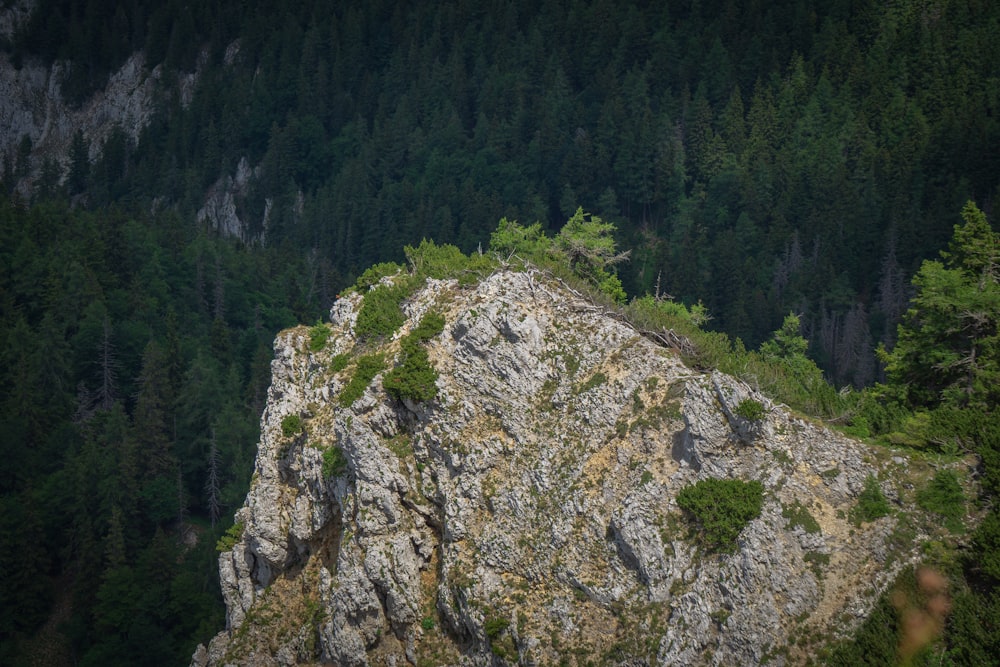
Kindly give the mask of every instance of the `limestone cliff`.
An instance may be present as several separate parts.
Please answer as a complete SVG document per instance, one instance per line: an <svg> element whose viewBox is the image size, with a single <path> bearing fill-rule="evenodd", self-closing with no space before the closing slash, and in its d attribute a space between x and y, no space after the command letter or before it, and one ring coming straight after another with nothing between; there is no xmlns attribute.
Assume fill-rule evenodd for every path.
<svg viewBox="0 0 1000 667"><path fill-rule="evenodd" d="M109 79L105 87L78 107L71 106L63 98L59 85L66 63L59 62L47 66L32 60L15 69L6 56L0 56L0 154L12 158L22 137L30 137L32 144L29 174L18 186L29 192L43 161L48 158L67 169L71 142L76 131L82 131L89 145L91 161L95 159L108 136L117 128L123 130L131 141L135 142L155 111L156 93L163 91L162 66L146 71L143 53L134 53ZM181 101L186 104L190 99L196 79L195 73L180 77L178 84Z"/></svg>
<svg viewBox="0 0 1000 667"><path fill-rule="evenodd" d="M878 593L911 558L910 542L899 539L893 515L857 526L847 519L868 476L875 476L891 500L907 465L777 406L731 376L688 369L679 357L536 270L500 270L473 286L431 279L402 304L407 320L389 340L359 342L354 331L363 294L349 294L332 308L329 338L318 352L307 327L280 333L251 490L236 517L244 528L234 547L219 556L228 628L194 655L194 664L479 665L520 664L641 665L794 663L864 615ZM741 531L735 553L712 553L701 546L675 499L679 489L705 478L758 480L764 485L764 510ZM361 355L380 351L390 369L403 338L428 311L442 314L445 328L425 344L437 374L437 397L420 404L387 395L380 373L354 402L341 398ZM767 410L760 421L741 418L735 407L751 398Z"/></svg>

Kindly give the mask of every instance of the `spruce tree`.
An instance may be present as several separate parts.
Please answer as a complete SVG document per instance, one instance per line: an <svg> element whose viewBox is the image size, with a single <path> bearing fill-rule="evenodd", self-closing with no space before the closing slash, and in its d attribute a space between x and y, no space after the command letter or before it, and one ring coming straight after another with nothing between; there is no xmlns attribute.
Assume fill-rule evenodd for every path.
<svg viewBox="0 0 1000 667"><path fill-rule="evenodd" d="M880 351L889 379L901 389L907 401L916 406L945 405L994 408L1000 398L1000 236L991 229L984 214L970 201L962 210L963 226L956 225L948 251L940 253L944 261L925 260L913 281L917 293L898 328L898 341L891 352Z"/></svg>

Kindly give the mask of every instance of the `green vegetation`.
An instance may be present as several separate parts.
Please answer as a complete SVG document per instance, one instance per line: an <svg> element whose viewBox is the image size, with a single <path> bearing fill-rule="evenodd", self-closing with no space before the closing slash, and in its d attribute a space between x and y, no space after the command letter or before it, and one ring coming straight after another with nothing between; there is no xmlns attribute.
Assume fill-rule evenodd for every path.
<svg viewBox="0 0 1000 667"><path fill-rule="evenodd" d="M240 503L249 481L274 332L297 322L315 322L365 265L393 259L429 276L460 261L451 248L475 251L500 217L530 221L528 226L500 225L489 253L466 258L472 265L515 250L609 305L642 293L625 311L689 340L678 347L690 362L733 373L796 410L843 424L855 436L946 455L977 454L982 495L967 500L986 514L951 571L955 605L938 651L943 662L989 664L1000 651L997 493L1000 489L1000 422L997 418L997 238L981 211L969 204L953 231L958 204L975 195L988 213L997 196L1000 2L968 2L593 3L494 3L470 12L454 5L316 0L296 4L164 3L39 0L29 18L0 47L13 63L68 61L57 84L70 103L81 106L136 49L166 82L196 80L183 105L170 89L138 138L114 130L99 145L79 131L65 169L54 159L30 161L32 137L12 138L1 175L0 253L1 453L11 473L3 482L0 568L6 612L0 615L0 664L24 663L20 645L46 620L56 582L73 573L69 649L79 664L139 664L153 655L178 665L220 626L212 558L172 548L177 517L209 525ZM254 175L235 197L246 243L228 243L194 220L209 186L234 174L245 156ZM427 235L447 245L425 265L386 245L386 238L414 244ZM371 308L368 341L392 335L391 308ZM361 293L403 266L388 261L357 279ZM633 253L627 265L601 245L610 237ZM892 662L894 652L861 648L858 657ZM883 375L871 349L883 344L884 385L860 391ZM917 266L915 299L908 307L907 273ZM471 281L479 270L465 267L451 277ZM824 378L858 390L840 394ZM598 244L580 253L580 234Z"/></svg>
<svg viewBox="0 0 1000 667"><path fill-rule="evenodd" d="M360 398L373 379L385 369L385 359L382 353L359 356L356 360L354 372L348 382L341 391L338 401L341 406L348 407Z"/></svg>
<svg viewBox="0 0 1000 667"><path fill-rule="evenodd" d="M297 414L289 414L282 418L281 425L282 435L287 438L295 437L303 431L304 425L301 417Z"/></svg>
<svg viewBox="0 0 1000 667"><path fill-rule="evenodd" d="M476 253L465 255L456 246L448 244L437 245L433 240L423 239L417 247L404 246L404 253L412 268L413 274L418 277L438 279L455 278L462 284L475 283L495 267L492 258Z"/></svg>
<svg viewBox="0 0 1000 667"><path fill-rule="evenodd" d="M710 550L724 552L736 551L738 535L749 522L760 515L763 503L763 485L758 481L707 479L681 489L677 496L677 505L690 514L699 527L702 544Z"/></svg>
<svg viewBox="0 0 1000 667"><path fill-rule="evenodd" d="M524 0L469 13L436 6L309 0L292 8L265 4L248 13L236 0L215 0L191 10L136 2L120 8L93 0L41 0L16 34L0 45L16 66L29 58L79 60L62 71L61 92L79 105L139 48L149 70L160 65L166 82L199 72L188 104L161 106L137 141L118 131L98 146L80 132L66 170L53 160L32 175L33 196L62 194L92 206L123 205L150 211L152 201L191 217L204 204L204 191L246 157L255 175L234 201L249 241L315 253L322 280L303 272L302 283L333 294L368 265L404 258L386 239L415 244L425 237L473 252L501 217L528 221L527 231L501 235L494 247L528 250L543 231L553 234L582 207L616 226L617 243L633 250L633 261L610 272L631 295L666 290L689 306L702 299L714 315L713 325L755 349L793 308L811 336L811 354L837 383L864 386L878 375L872 349L879 339L891 348L895 321L907 305L902 273L932 255L946 239L955 203L977 192L985 202L997 188L992 149L998 137L995 36L999 10L991 3L957 2L918 10L869 0L850 4L784 0L774 8L723 2L631 6L573 0L556 12ZM28 166L16 154L32 152L30 139L22 151L12 146L2 182L9 192ZM559 244L582 274L604 268L575 253L572 229ZM591 275L613 298L622 299L611 278ZM600 227L584 217L576 227Z"/></svg>
<svg viewBox="0 0 1000 667"><path fill-rule="evenodd" d="M517 656L516 650L510 637L505 634L510 625L509 619L497 616L493 616L486 619L484 626L484 630L490 645L491 650L494 654L502 659L509 660L516 660Z"/></svg>
<svg viewBox="0 0 1000 667"><path fill-rule="evenodd" d="M891 510L878 482L873 476L869 475L866 479L864 487L858 497L857 502L851 513L851 518L855 523L870 522L888 515Z"/></svg>
<svg viewBox="0 0 1000 667"><path fill-rule="evenodd" d="M991 230L984 214L970 200L962 210L963 226L956 225L948 250L940 253L944 261L925 261L913 281L917 293L899 326L897 340L891 352L881 350L887 373L905 401L916 406L949 405L987 409L1000 403L1000 236Z"/></svg>
<svg viewBox="0 0 1000 667"><path fill-rule="evenodd" d="M445 320L443 316L436 312L428 311L421 319L418 324L402 342L402 346L411 346L428 341L442 332L444 328Z"/></svg>
<svg viewBox="0 0 1000 667"><path fill-rule="evenodd" d="M581 394L607 383L608 379L607 375L600 371L594 373L574 391L578 394Z"/></svg>
<svg viewBox="0 0 1000 667"><path fill-rule="evenodd" d="M981 458L981 504L988 511L972 534L969 549L958 551L947 549L931 563L948 576L952 606L942 636L933 638L913 659L913 664L938 664L942 659L953 664L992 664L1000 647L1000 520L996 504L1000 487L1000 423L997 419L996 375L1000 354L997 344L997 295L1000 291L1000 235L992 231L978 208L970 202L962 209L962 225L955 225L947 251L941 252L941 261L924 261L913 283L917 293L897 330L895 347L880 352L888 374L887 383L866 391L857 405L852 421L880 441L953 455L961 451L973 452ZM955 475L944 469L916 494L918 505L941 516L947 529L961 532L966 498ZM895 624L879 624L878 613L865 624L851 643L839 648L830 664L851 664L855 656L893 655L885 646L895 647ZM889 507L872 494L871 505L881 512Z"/></svg>
<svg viewBox="0 0 1000 667"><path fill-rule="evenodd" d="M860 396L853 394L842 395L826 381L820 368L806 354L809 342L800 335L800 319L793 314L787 315L782 325L757 351L747 350L739 339L732 341L723 333L705 330L702 326L711 318L700 304L688 308L678 303L646 295L632 300L623 310L624 317L640 330L655 332L667 331L684 338L675 344L689 363L700 368L716 368L758 386L762 392L807 414L828 417L841 416L861 400ZM756 414L753 399L742 408ZM763 404L759 411L763 418Z"/></svg>
<svg viewBox="0 0 1000 667"><path fill-rule="evenodd" d="M754 422L763 420L766 415L766 411L764 405L759 401L752 399L744 399L735 408L735 414L747 420Z"/></svg>
<svg viewBox="0 0 1000 667"><path fill-rule="evenodd" d="M398 458L403 459L409 458L413 456L413 449L410 435L404 432L402 432L386 441L386 444L390 449Z"/></svg>
<svg viewBox="0 0 1000 667"><path fill-rule="evenodd" d="M334 356L331 360L329 368L332 372L337 373L347 368L350 362L350 355L346 353L341 353Z"/></svg>
<svg viewBox="0 0 1000 667"><path fill-rule="evenodd" d="M951 532L959 532L962 528L962 520L966 513L965 502L965 495L957 477L953 471L945 469L937 472L931 481L923 488L918 491L916 498L917 503L921 508L939 515L944 519L944 524Z"/></svg>
<svg viewBox="0 0 1000 667"><path fill-rule="evenodd" d="M800 502L796 501L790 505L782 505L782 516L789 520L789 528L802 527L806 533L815 534L821 532L821 527L817 521L808 510Z"/></svg>
<svg viewBox="0 0 1000 667"><path fill-rule="evenodd" d="M552 250L563 258L575 274L591 283L618 305L623 305L627 298L621 282L617 275L609 270L611 266L627 259L629 252L618 253L613 235L616 227L596 216L584 213L581 206L566 223L554 239Z"/></svg>
<svg viewBox="0 0 1000 667"><path fill-rule="evenodd" d="M830 559L830 554L813 551L809 551L804 554L803 558L805 562L809 563L817 577L822 576L825 568L829 565Z"/></svg>
<svg viewBox="0 0 1000 667"><path fill-rule="evenodd" d="M327 478L341 476L348 468L348 462L341 449L337 446L331 446L324 450L323 454L322 475Z"/></svg>
<svg viewBox="0 0 1000 667"><path fill-rule="evenodd" d="M438 390L436 385L437 373L429 362L427 351L421 347L415 347L410 350L404 350L402 362L395 368L383 377L383 386L390 395L398 399L409 399L422 402L433 399L437 394Z"/></svg>
<svg viewBox="0 0 1000 667"><path fill-rule="evenodd" d="M221 552L232 550L235 545L242 537L245 527L242 522L236 522L219 538L216 544L216 551Z"/></svg>
<svg viewBox="0 0 1000 667"><path fill-rule="evenodd" d="M502 617L491 617L486 620L484 624L484 631L488 639L494 640L507 630L510 625L509 619Z"/></svg>
<svg viewBox="0 0 1000 667"><path fill-rule="evenodd" d="M578 208L554 238L548 238L538 223L527 227L503 217L491 237L490 247L502 260L514 254L551 270L560 275L569 270L568 274L583 281L594 288L614 305L625 305L626 295L620 280L612 267L628 258L629 252L618 252L614 238L615 225Z"/></svg>
<svg viewBox="0 0 1000 667"><path fill-rule="evenodd" d="M448 278L458 278L460 283L474 281L484 276L494 265L492 259L484 255L465 256L457 247L448 244L440 245L425 239L417 247L405 246L404 251L412 270L407 274L396 264L380 264L365 272L358 281L357 285L360 289L374 284L364 295L355 326L355 333L361 341L387 338L393 335L405 320L401 305L427 278L441 279ZM386 275L395 277L392 284L379 284L379 280Z"/></svg>
<svg viewBox="0 0 1000 667"><path fill-rule="evenodd" d="M318 320L317 324L309 329L309 349L313 352L318 352L324 348L329 338L331 331L328 325L327 325Z"/></svg>
<svg viewBox="0 0 1000 667"><path fill-rule="evenodd" d="M409 289L403 285L378 285L365 294L360 308L358 312L355 327L355 333L360 340L391 337L406 320L401 308L401 301L409 294Z"/></svg>
<svg viewBox="0 0 1000 667"><path fill-rule="evenodd" d="M435 397L438 391L436 384L438 375L430 363L427 352L422 344L443 331L444 319L439 313L427 312L418 324L401 342L401 362L383 377L383 386L390 395L398 399L410 399L416 401L428 401Z"/></svg>
<svg viewBox="0 0 1000 667"><path fill-rule="evenodd" d="M404 267L394 262L381 262L373 265L364 271L358 278L355 283L355 288L364 292L366 292L379 283L383 278L394 276L401 273Z"/></svg>
<svg viewBox="0 0 1000 667"><path fill-rule="evenodd" d="M57 200L32 202L0 195L0 453L8 472L0 482L0 601L0 665L29 664L25 651L60 599L66 603L65 631L48 638L68 661L112 666L141 664L153 656L163 664L186 664L195 646L225 625L215 546L250 485L261 414L266 400L275 333L299 322L315 322L327 305L300 279L311 271L303 256L275 247L251 247L219 238L168 206L129 213L126 208L94 210ZM182 544L181 535L198 535L197 545Z"/></svg>

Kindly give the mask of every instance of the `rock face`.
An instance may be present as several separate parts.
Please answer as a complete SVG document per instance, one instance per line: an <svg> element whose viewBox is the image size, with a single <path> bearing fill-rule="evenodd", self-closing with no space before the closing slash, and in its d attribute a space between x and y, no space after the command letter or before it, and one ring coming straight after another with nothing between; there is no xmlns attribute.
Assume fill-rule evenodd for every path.
<svg viewBox="0 0 1000 667"><path fill-rule="evenodd" d="M219 557L228 628L195 654L193 664L480 665L516 664L717 665L800 662L813 642L824 642L862 616L911 554L894 546L892 516L855 527L847 517L870 474L891 494L894 472L864 445L790 414L733 377L691 370L670 350L659 346L537 271L499 271L472 287L432 279L402 305L408 320L390 340L358 341L354 330L362 294L345 296L331 310L332 334L322 350L310 352L310 331L302 327L279 334L252 488L237 518L244 528L234 548ZM444 330L425 345L438 374L438 397L421 404L388 396L378 375L354 403L343 407L339 398L355 369L340 356L383 352L389 368L400 349L399 342L429 310L445 316ZM759 480L764 488L763 511L742 530L734 553L713 553L700 546L690 520L675 503L679 489L705 478ZM765 418L749 422L735 408L747 398L765 406Z"/></svg>
<svg viewBox="0 0 1000 667"><path fill-rule="evenodd" d="M22 194L29 195L44 160L51 159L66 171L69 159L69 150L74 134L80 129L88 143L91 162L96 159L105 141L115 129L121 129L132 143L136 142L156 110L157 95L174 94L185 107L191 100L199 72L182 74L176 77L164 77L163 66L147 69L143 52L135 52L109 78L105 86L78 107L71 106L63 98L60 85L65 69L71 65L60 61L48 66L29 58L19 67L15 67L6 55L0 55L0 157L13 160L23 137L29 137L32 144L28 175L19 182L18 187ZM0 36L10 38L19 25L27 21L36 3L32 0L16 0L4 3L0 13Z"/></svg>
<svg viewBox="0 0 1000 667"><path fill-rule="evenodd" d="M96 158L105 140L115 128L121 128L132 142L136 141L154 113L155 93L161 82L161 68L149 72L144 69L142 53L136 53L116 72L110 77L105 89L97 93L78 108L71 108L62 98L59 84L65 64L59 63L46 67L36 62L27 62L18 70L4 57L0 58L0 153L14 157L21 138L28 135L32 142L31 169L34 175L44 158L50 158L66 167L70 144L76 131L81 130L89 143L91 160ZM189 97L196 76L190 75L180 81L182 96ZM22 185L30 187L30 178Z"/></svg>

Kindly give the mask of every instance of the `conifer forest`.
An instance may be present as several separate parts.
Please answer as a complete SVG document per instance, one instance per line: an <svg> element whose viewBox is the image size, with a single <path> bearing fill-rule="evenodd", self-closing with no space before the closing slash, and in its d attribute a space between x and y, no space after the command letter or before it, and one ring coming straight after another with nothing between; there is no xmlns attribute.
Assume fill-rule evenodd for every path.
<svg viewBox="0 0 1000 667"><path fill-rule="evenodd" d="M58 64L59 89L68 107L81 109L136 52L162 82L151 115L136 139L119 128L98 143L78 130L65 159L32 160L32 137L15 137L0 174L0 664L181 665L225 623L215 551L249 489L276 331L325 320L336 297L374 263L407 261L403 249L427 239L472 255L496 251L505 220L527 235L555 237L580 209L610 224L615 246L630 256L600 275L615 278L610 295L621 307L668 299L682 310L702 363L738 376L752 365L766 391L791 407L859 438L944 460L976 456L975 494L961 498L955 544L927 543L925 560L950 580L951 608L943 631L910 665L1000 665L1000 45L1000 3L984 0L752 0L334 1L38 0L0 47L11 68ZM818 665L895 664L900 615L887 597L853 636L815 657ZM198 215L209 193L241 172L249 175L232 196L240 227L225 229ZM941 478L924 494L928 511L955 512L953 480Z"/></svg>

